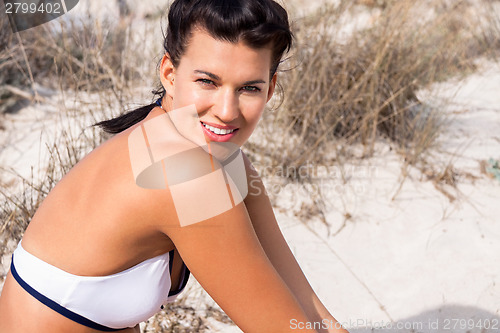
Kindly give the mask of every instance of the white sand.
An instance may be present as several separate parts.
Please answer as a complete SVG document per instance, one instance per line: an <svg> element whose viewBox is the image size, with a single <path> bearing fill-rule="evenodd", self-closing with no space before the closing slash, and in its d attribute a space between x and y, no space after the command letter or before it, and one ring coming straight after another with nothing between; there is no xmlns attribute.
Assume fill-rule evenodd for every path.
<svg viewBox="0 0 500 333"><path fill-rule="evenodd" d="M330 201L331 209L327 215L328 222L337 227L342 221L341 196L347 201L348 210L353 217L336 237L326 237L324 228L318 225L311 231L290 217L278 214L283 230L311 283L337 319L350 323L358 332L358 326L371 326L362 323L398 321L422 322L424 332L437 331L426 327L429 320L441 319L440 331L465 332L457 325L455 330L445 330L445 319L500 319L500 287L497 282L500 271L500 226L497 222L500 215L500 181L489 178L480 172L480 161L492 158L500 160L500 65L484 62L479 72L459 82L449 82L432 88L440 94L432 100L454 97L443 111L455 113L448 132L441 137L445 151L440 156L446 163L451 157L445 152L459 152L460 156L453 157L452 161L459 175L469 173L478 179L459 177L458 184L459 199L451 202L428 181L407 179L395 200L391 200L397 189L402 161L391 152L379 152L376 156L351 169L353 177L347 189L331 192ZM470 332L482 332L477 327ZM336 188L335 178L331 187Z"/></svg>

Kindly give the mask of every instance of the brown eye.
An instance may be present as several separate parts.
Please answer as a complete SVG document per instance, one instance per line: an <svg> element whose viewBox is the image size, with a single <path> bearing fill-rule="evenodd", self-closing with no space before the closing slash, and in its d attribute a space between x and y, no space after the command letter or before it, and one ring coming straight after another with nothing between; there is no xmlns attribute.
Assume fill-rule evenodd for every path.
<svg viewBox="0 0 500 333"><path fill-rule="evenodd" d="M251 92L260 92L261 90L261 89L255 86L246 86L242 88L244 91Z"/></svg>
<svg viewBox="0 0 500 333"><path fill-rule="evenodd" d="M215 84L212 80L206 79L199 79L195 81L198 82L202 84L203 85L215 85Z"/></svg>

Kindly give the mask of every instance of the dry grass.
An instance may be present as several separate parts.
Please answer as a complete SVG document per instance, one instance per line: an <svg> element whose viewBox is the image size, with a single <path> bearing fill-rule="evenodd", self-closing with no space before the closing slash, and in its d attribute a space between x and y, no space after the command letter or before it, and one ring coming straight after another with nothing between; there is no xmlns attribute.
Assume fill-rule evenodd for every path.
<svg viewBox="0 0 500 333"><path fill-rule="evenodd" d="M319 165L337 165L340 169L346 161L373 156L375 144L382 141L400 153L404 161L403 174L411 167L427 168L426 155L439 145L437 140L446 122L444 115L439 110L418 101L417 92L436 82L471 72L474 68L474 62L480 57L497 57L500 49L500 21L490 1L414 1L408 0L388 1L357 1L369 7L361 7L350 1L343 1L337 6L324 6L311 15L298 21L296 32L297 41L293 56L286 63L291 70L280 74L285 97L279 110L265 113L261 144L253 141L248 146L254 155L268 170L299 169L308 164ZM360 12L369 13L360 27L346 28L346 24L354 21ZM449 181L447 174L431 176L436 182ZM291 176L291 181L306 182L311 180Z"/></svg>
<svg viewBox="0 0 500 333"><path fill-rule="evenodd" d="M118 22L100 21L90 15L84 19L53 22L15 34L12 33L5 17L0 18L0 72L0 112L17 112L16 102L25 99L45 101L37 95L37 87L42 86L49 89L82 93L105 92L114 99L114 103L119 105L121 110L125 109L132 95L131 90L137 82L152 85L155 79L155 73L151 70L153 57L158 55L161 44L149 45L142 35L152 35L154 27L158 29L157 21L136 29L144 30L134 35L127 17L121 18ZM144 62L149 56L152 62Z"/></svg>
<svg viewBox="0 0 500 333"><path fill-rule="evenodd" d="M297 33L297 46L290 67L294 69L281 75L285 98L280 111L267 113L265 121L273 123L266 138L274 149L270 152L275 162L298 167L308 162L323 163L325 156L332 156L331 149L336 149L334 156L347 154L349 146L360 143L364 146L362 156L370 156L377 140L386 139L393 143L410 163L414 164L434 143L440 130L442 115L430 106L421 104L416 95L417 91L439 81L471 71L477 58L484 55L496 56L500 46L500 28L498 17L492 12L465 1L457 1L446 5L439 1L421 2L402 0L372 12L373 23L368 29L354 30L347 41L335 34L341 29L335 24L355 10L348 0L337 7L323 7L315 14L301 21ZM281 130L279 136L275 135L277 127Z"/></svg>

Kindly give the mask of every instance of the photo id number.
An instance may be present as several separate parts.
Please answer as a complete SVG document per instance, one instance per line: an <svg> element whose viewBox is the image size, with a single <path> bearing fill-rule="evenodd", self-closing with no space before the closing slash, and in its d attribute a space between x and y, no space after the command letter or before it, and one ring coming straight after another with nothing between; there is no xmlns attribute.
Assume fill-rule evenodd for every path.
<svg viewBox="0 0 500 333"><path fill-rule="evenodd" d="M61 10L61 3L45 3L43 2L39 4L35 3L25 3L15 2L13 3L5 3L5 9L6 14L33 14L37 13L58 14L63 14Z"/></svg>

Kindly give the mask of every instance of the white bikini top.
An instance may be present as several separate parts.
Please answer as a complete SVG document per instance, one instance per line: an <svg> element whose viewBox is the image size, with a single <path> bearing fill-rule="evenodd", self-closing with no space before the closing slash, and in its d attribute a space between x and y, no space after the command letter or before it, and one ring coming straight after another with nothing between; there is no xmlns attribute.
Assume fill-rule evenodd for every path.
<svg viewBox="0 0 500 333"><path fill-rule="evenodd" d="M43 261L26 251L20 243L14 252L11 268L12 273L23 288L43 303L69 318L84 325L104 330L122 329L135 326L139 323L148 319L162 308L162 304L172 302L186 285L189 274L187 267L183 264L180 289L168 295L171 287L170 273L173 251L146 260L130 268L118 273L106 276L80 276L71 274ZM96 323L97 327L91 324Z"/></svg>

